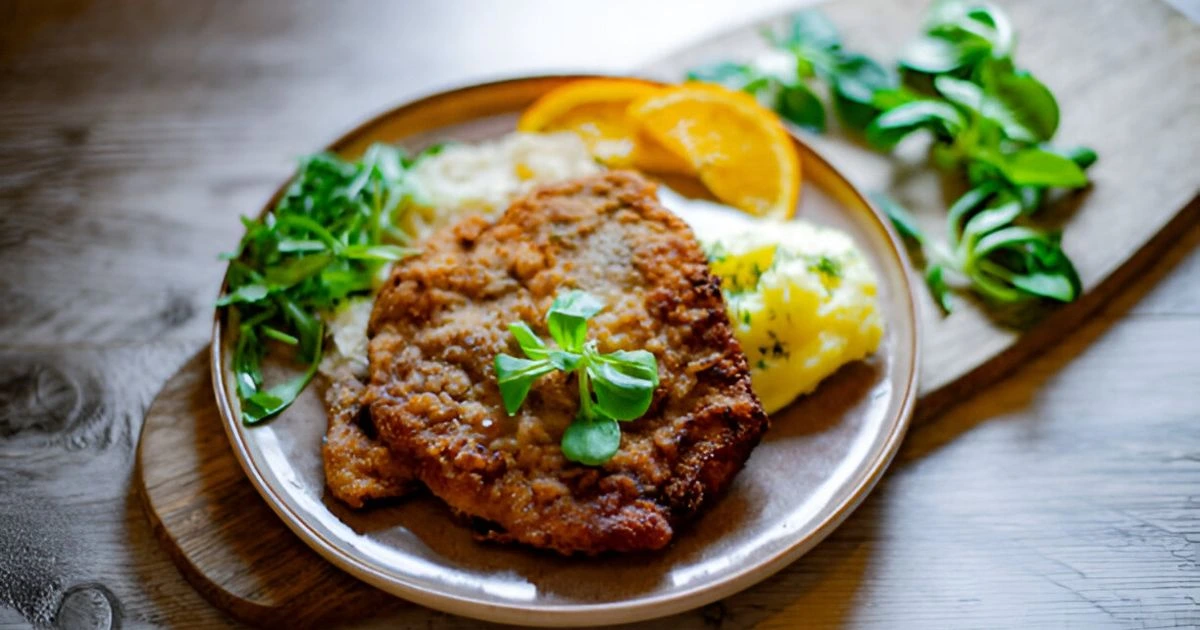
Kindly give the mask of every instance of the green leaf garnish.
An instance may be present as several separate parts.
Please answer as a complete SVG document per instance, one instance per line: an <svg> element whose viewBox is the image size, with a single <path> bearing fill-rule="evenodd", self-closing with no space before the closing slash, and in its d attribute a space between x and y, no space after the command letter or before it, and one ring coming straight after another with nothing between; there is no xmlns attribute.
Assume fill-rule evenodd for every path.
<svg viewBox="0 0 1200 630"><path fill-rule="evenodd" d="M242 401L242 419L245 424L250 425L257 424L274 416L290 405L311 380L317 371L321 355L317 354L310 361L309 366L303 374L296 376L265 391L255 391ZM258 374L259 384L262 376Z"/></svg>
<svg viewBox="0 0 1200 630"><path fill-rule="evenodd" d="M925 274L925 280L928 287L936 302L943 311L948 314L953 311L953 301L950 295L948 287L944 279L944 271L941 265L935 264L928 267Z"/></svg>
<svg viewBox="0 0 1200 630"><path fill-rule="evenodd" d="M583 360L584 355L557 349L555 349L548 352L547 358L554 367L565 372L570 372L576 370Z"/></svg>
<svg viewBox="0 0 1200 630"><path fill-rule="evenodd" d="M987 54L987 46L985 42L972 38L961 38L958 42L942 37L924 36L910 43L901 56L900 65L905 69L924 74L939 74L953 72L977 61Z"/></svg>
<svg viewBox="0 0 1200 630"><path fill-rule="evenodd" d="M802 82L790 85L784 85L780 88L775 107L779 114L789 121L799 126L818 133L823 132L826 127L826 119L824 107L821 101L811 89Z"/></svg>
<svg viewBox="0 0 1200 630"><path fill-rule="evenodd" d="M587 341L587 321L605 307L602 301L584 291L572 290L558 295L547 314L547 328L558 347L550 347L524 322L509 324L509 330L528 359L522 359L502 353L495 356L494 369L506 412L511 416L518 411L537 378L554 370L575 375L579 384L580 408L575 419L565 432L560 444L566 459L587 465L601 465L619 449L620 435L617 421L632 421L645 414L653 401L653 394L659 383L656 358L645 350L621 351L605 354L598 353L594 342Z"/></svg>
<svg viewBox="0 0 1200 630"><path fill-rule="evenodd" d="M543 375L557 369L548 359L532 360L522 359L501 353L495 356L494 367L506 412L510 415L515 414L527 396L534 380Z"/></svg>
<svg viewBox="0 0 1200 630"><path fill-rule="evenodd" d="M622 351L608 355L592 355L586 368L596 397L597 406L602 413L619 421L629 421L637 419L646 413L653 398L653 392L659 383L656 360L651 353L642 350L631 352Z"/></svg>
<svg viewBox="0 0 1200 630"><path fill-rule="evenodd" d="M571 290L557 296L547 314L546 322L551 336L562 349L574 352L580 352L586 339L586 321L603 308L603 303L593 296L579 290Z"/></svg>
<svg viewBox="0 0 1200 630"><path fill-rule="evenodd" d="M516 340L523 353L530 359L541 359L546 357L547 353L547 346L525 322L516 322L509 325L509 330Z"/></svg>
<svg viewBox="0 0 1200 630"><path fill-rule="evenodd" d="M400 244L408 237L397 226L414 200L407 172L415 160L393 146L373 145L359 161L348 161L326 153L306 158L276 206L259 220L242 219L246 232L231 260L226 291L216 303L236 314L237 334L231 361L245 424L255 424L269 419L288 406L313 377L322 354L324 329L317 312L332 308L350 296L370 294L383 267L413 252ZM295 347L297 360L305 365L304 373L265 390L261 368L269 340Z"/></svg>
<svg viewBox="0 0 1200 630"><path fill-rule="evenodd" d="M1017 186L1077 188L1087 185L1088 179L1082 168L1071 159L1052 152L1036 148L1029 148L1005 156L1000 160L998 165L1007 180Z"/></svg>
<svg viewBox="0 0 1200 630"><path fill-rule="evenodd" d="M1098 159L1098 154L1093 150L1087 147L1080 146L1064 150L1052 150L1076 163L1082 169L1087 169L1095 163Z"/></svg>
<svg viewBox="0 0 1200 630"><path fill-rule="evenodd" d="M992 91L991 100L995 112L1030 132L1032 141L1043 142L1050 140L1054 135L1059 125L1059 110L1056 99L1047 87L1026 71L1017 71L1010 73L1003 73L994 79L989 87Z"/></svg>
<svg viewBox="0 0 1200 630"><path fill-rule="evenodd" d="M860 131L864 130L878 114L880 110L895 106L885 102L890 99L903 100L911 98L906 91L899 89L899 81L895 72L890 71L864 55L858 54L843 54L833 75L833 102L840 119L851 128Z"/></svg>
<svg viewBox="0 0 1200 630"><path fill-rule="evenodd" d="M891 148L900 142L903 138L920 129L930 129L941 135L954 135L965 124L962 116L953 106L941 101L924 99L906 103L885 112L871 122L866 131L867 140L876 148Z"/></svg>
<svg viewBox="0 0 1200 630"><path fill-rule="evenodd" d="M842 270L841 264L836 260L825 255L817 256L814 262L810 263L809 269L816 271L832 278L841 278Z"/></svg>
<svg viewBox="0 0 1200 630"><path fill-rule="evenodd" d="M591 466L598 466L604 464L620 449L620 427L614 419L599 415L590 419L578 418L565 430L561 443L562 452L568 460Z"/></svg>
<svg viewBox="0 0 1200 630"><path fill-rule="evenodd" d="M227 293L217 300L217 306L224 306L237 303L250 303L262 300L269 294L270 290L267 285L259 283L252 283L243 285L237 289Z"/></svg>

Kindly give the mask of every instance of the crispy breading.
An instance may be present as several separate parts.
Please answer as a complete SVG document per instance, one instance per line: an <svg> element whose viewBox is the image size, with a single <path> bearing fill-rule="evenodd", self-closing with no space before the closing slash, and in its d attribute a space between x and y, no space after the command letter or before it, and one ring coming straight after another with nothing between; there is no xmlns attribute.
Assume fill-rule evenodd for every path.
<svg viewBox="0 0 1200 630"><path fill-rule="evenodd" d="M397 456L413 464L419 479L458 513L488 524L490 540L515 541L568 554L660 549L669 543L677 526L697 514L726 488L768 426L768 420L751 388L747 362L732 333L719 285L688 225L658 204L655 186L635 173L615 172L543 187L516 201L494 225L471 217L431 238L422 254L398 263L376 302L370 325L370 379L363 397L379 435ZM589 322L589 336L602 352L642 348L657 356L661 382L647 415L622 425L621 447L614 457L599 468L566 461L558 443L579 407L575 377L556 372L539 378L521 409L512 418L505 414L493 369L496 353L520 354L506 326L522 320L548 338L543 318L556 294L573 287L603 299L607 307Z"/></svg>
<svg viewBox="0 0 1200 630"><path fill-rule="evenodd" d="M324 399L328 416L328 429L322 445L322 455L327 486L333 496L352 507L360 508L368 501L401 496L418 488L419 484L410 463L398 457L375 438L374 429L360 402L363 386L353 375L343 374L322 384L325 388Z"/></svg>

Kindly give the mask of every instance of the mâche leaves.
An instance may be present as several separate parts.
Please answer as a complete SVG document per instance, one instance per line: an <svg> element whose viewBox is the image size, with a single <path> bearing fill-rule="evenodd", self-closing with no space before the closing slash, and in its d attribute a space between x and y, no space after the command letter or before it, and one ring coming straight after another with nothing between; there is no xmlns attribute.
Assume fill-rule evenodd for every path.
<svg viewBox="0 0 1200 630"><path fill-rule="evenodd" d="M1059 110L1056 99L1047 87L1026 71L1001 72L991 80L989 86L992 106L1007 119L1021 126L1030 133L1029 140L1037 142L1046 142L1054 136L1059 124Z"/></svg>
<svg viewBox="0 0 1200 630"><path fill-rule="evenodd" d="M595 341L587 341L587 321L602 310L605 305L597 298L580 290L569 290L557 296L546 315L546 325L557 347L550 347L524 322L511 323L509 328L526 358L522 359L501 352L494 358L494 368L505 409L509 415L515 414L527 397L534 381L543 375L556 370L575 375L579 386L580 408L575 419L565 432L561 442L562 452L567 459L587 465L602 465L619 449L620 440L618 421L634 421L646 413L653 400L653 394L659 383L656 358L646 350L618 351L607 354L598 353Z"/></svg>
<svg viewBox="0 0 1200 630"><path fill-rule="evenodd" d="M1072 160L1056 153L1038 148L1028 148L1002 156L992 164L998 167L1008 181L1016 186L1077 188L1087 185L1088 179L1082 168Z"/></svg>
<svg viewBox="0 0 1200 630"><path fill-rule="evenodd" d="M883 103L890 97L881 95L885 93L898 100L908 98L899 88L899 80L895 72L890 71L863 54L843 54L833 78L833 101L836 112L842 121L852 129L865 129L881 110L893 105Z"/></svg>
<svg viewBox="0 0 1200 630"><path fill-rule="evenodd" d="M547 315L547 326L551 336L562 349L579 353L583 348L587 333L586 321L603 308L603 303L593 296L579 290L570 290L556 297Z"/></svg>
<svg viewBox="0 0 1200 630"><path fill-rule="evenodd" d="M957 109L942 101L924 99L906 103L882 113L870 123L866 130L866 137L873 146L882 149L889 149L913 132L922 129L929 129L942 136L953 136L964 124L964 119Z"/></svg>
<svg viewBox="0 0 1200 630"><path fill-rule="evenodd" d="M591 419L577 419L565 430L561 443L562 452L567 459L584 465L597 466L604 464L620 449L620 427L614 419L602 416L598 416Z"/></svg>
<svg viewBox="0 0 1200 630"><path fill-rule="evenodd" d="M925 274L925 280L928 287L937 304L945 313L949 313L953 311L953 300L950 294L950 290L944 279L944 268L939 264L933 264L928 267Z"/></svg>
<svg viewBox="0 0 1200 630"><path fill-rule="evenodd" d="M1098 155L1087 147L1062 149L1049 145L1060 125L1060 106L1049 88L1014 61L1016 33L1004 12L984 1L944 0L931 5L919 35L901 52L895 71L863 55L847 52L834 24L812 11L799 12L783 33L767 33L768 43L792 56L794 72L781 74L778 69L789 65L771 57L770 73L762 62L724 65L723 81L753 92L765 83L805 86L804 98L793 96L788 105L772 102L781 115L799 125L818 130L824 127L809 81L816 78L829 84L830 98L845 128L863 133L869 145L888 152L912 135L928 137L930 162L967 182L968 188L948 209L946 242L934 242L901 205L881 194L872 198L906 240L923 254L926 282L939 305L949 313L951 290L967 286L994 303L1011 303L1034 299L1073 301L1080 293L1079 278L1057 235L1038 230L1034 222L1051 189L1078 189L1090 183L1086 172Z"/></svg>
<svg viewBox="0 0 1200 630"><path fill-rule="evenodd" d="M965 38L959 41L951 41L947 38L924 36L910 43L901 56L900 63L902 68L919 73L936 74L953 72L974 63L987 54L988 49L985 43L977 39Z"/></svg>
<svg viewBox="0 0 1200 630"><path fill-rule="evenodd" d="M416 160L395 147L379 144L370 147L361 160L351 162L327 153L306 157L276 206L259 220L242 218L246 231L235 252L224 257L231 260L225 293L217 300L217 307L230 310L237 333L232 362L244 424L254 424L270 419L288 406L314 376L322 355L324 328L318 312L331 308L352 295L370 294L385 266L412 253L403 245L409 237L398 225L414 198L407 173ZM292 347L305 372L266 389L261 367L269 341Z"/></svg>
<svg viewBox="0 0 1200 630"><path fill-rule="evenodd" d="M753 78L751 69L749 65L725 61L692 69L687 74L687 80L719 84L734 90L743 89Z"/></svg>
<svg viewBox="0 0 1200 630"><path fill-rule="evenodd" d="M547 359L527 360L505 354L497 354L494 360L494 368L506 411L510 416L517 411L526 398L534 380L541 376L554 370L555 366Z"/></svg>
<svg viewBox="0 0 1200 630"><path fill-rule="evenodd" d="M524 354L532 359L541 359L546 357L548 352L546 345L526 323L522 322L516 322L509 325L509 331L517 341L519 346Z"/></svg>
<svg viewBox="0 0 1200 630"><path fill-rule="evenodd" d="M824 107L819 97L804 82L780 86L776 101L775 108L778 113L786 119L799 126L818 133L823 132L826 128L826 117Z"/></svg>
<svg viewBox="0 0 1200 630"><path fill-rule="evenodd" d="M620 421L634 420L645 414L652 400L654 390L659 384L656 359L648 351L640 350L631 352L621 351L607 355L592 355L587 366L598 408L606 415Z"/></svg>
<svg viewBox="0 0 1200 630"><path fill-rule="evenodd" d="M988 58L1004 58L1011 54L1015 39L1011 24L1003 13L987 4L962 2L940 2L934 4L926 18L923 34L906 48L900 59L901 67L910 71L927 74L959 73L966 71Z"/></svg>
<svg viewBox="0 0 1200 630"><path fill-rule="evenodd" d="M1098 159L1098 154L1089 147L1073 147L1069 149L1050 149L1054 152L1067 158L1076 163L1076 165L1085 170L1095 163Z"/></svg>

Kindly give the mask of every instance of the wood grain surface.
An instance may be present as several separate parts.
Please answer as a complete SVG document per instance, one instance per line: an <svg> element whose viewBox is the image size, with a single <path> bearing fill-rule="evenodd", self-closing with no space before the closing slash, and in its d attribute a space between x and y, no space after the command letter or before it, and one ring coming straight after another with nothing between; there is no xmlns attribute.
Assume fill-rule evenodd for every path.
<svg viewBox="0 0 1200 630"><path fill-rule="evenodd" d="M236 215L258 207L288 171L290 158L325 142L356 120L430 88L497 73L580 66L617 71L722 27L743 9L765 12L766 2L704 10L620 4L613 11L645 17L628 23L550 4L353 4L9 3L0 8L0 429L0 624L73 627L216 626L230 623L190 589L155 542L132 485L133 450L142 416L157 390L206 340L208 307L222 270L214 255L237 240ZM1147 273L1131 274L1123 296L1016 375L912 433L893 472L841 529L806 558L754 589L670 621L674 626L1149 627L1200 625L1200 393L1200 257L1193 253L1200 231L1193 228ZM1111 232L1145 239L1165 208L1181 209L1197 194L1197 28L1162 3L1108 0L1067 15L1069 3L1007 2L1021 35L1021 58L1064 98L1064 140L1093 143L1102 151L1094 188L1071 219L1067 247L1081 261L1106 261L1111 253L1069 241L1100 198L1122 206ZM868 17L912 30L920 2L830 7L855 47L878 53L895 49L886 29L871 29ZM394 603L389 625L475 627L475 623ZM925 169L913 164L893 183L910 201L921 199ZM974 340L946 337L945 345L970 351ZM1119 117L1089 117L1116 103ZM1156 72L1160 61L1177 74Z"/></svg>
<svg viewBox="0 0 1200 630"><path fill-rule="evenodd" d="M213 390L207 349L198 352L168 381L147 412L137 453L136 487L155 532L184 575L207 599L239 619L263 626L289 619L295 625L315 626L339 619L361 619L402 606L399 600L362 583L323 560L286 529L248 481L232 452L218 410L211 402Z"/></svg>

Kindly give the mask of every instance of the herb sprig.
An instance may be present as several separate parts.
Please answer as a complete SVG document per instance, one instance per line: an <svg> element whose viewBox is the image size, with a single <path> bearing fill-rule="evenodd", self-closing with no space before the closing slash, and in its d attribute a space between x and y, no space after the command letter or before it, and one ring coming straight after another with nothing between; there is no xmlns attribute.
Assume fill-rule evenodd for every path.
<svg viewBox="0 0 1200 630"><path fill-rule="evenodd" d="M237 325L232 363L244 423L252 425L273 417L292 403L315 374L322 355L324 328L319 314L352 295L371 293L386 265L412 253L402 245L409 239L398 223L415 196L406 173L415 161L397 148L379 143L371 147L361 160L352 162L327 153L304 158L295 177L274 209L258 220L242 218L247 231L235 252L224 257L231 259L227 289L216 305L237 315L229 320ZM264 383L262 365L271 341L294 348L296 359L306 367L304 373L269 387Z"/></svg>
<svg viewBox="0 0 1200 630"><path fill-rule="evenodd" d="M1060 112L1055 97L1043 83L1014 64L1015 36L1010 20L1000 10L981 2L945 1L933 5L920 36L902 52L897 72L844 48L835 28L822 14L810 10L796 14L784 34L766 33L768 42L794 59L795 72L778 72L779 63L719 64L693 71L688 78L720 82L755 94L795 124L819 131L824 129L825 110L808 82L815 77L829 84L832 102L845 128L861 133L870 145L888 152L909 136L921 131L933 137L930 153L933 164L963 177L969 189L948 208L946 242L933 242L901 205L881 194L873 195L901 234L922 251L927 284L942 309L951 310L949 275L962 281L991 302L1005 304L1041 298L1070 303L1081 293L1078 274L1060 244L1060 235L1037 228L1036 216L1052 189L1078 189L1089 183L1085 170L1098 159L1095 152L1085 147L1064 150L1048 145L1058 128ZM790 107L789 103L806 102L805 108ZM805 98L785 95L804 90Z"/></svg>
<svg viewBox="0 0 1200 630"><path fill-rule="evenodd" d="M557 347L548 346L524 321L510 324L509 329L526 359L503 353L495 355L494 368L505 410L511 416L518 411L538 378L556 370L575 375L579 386L580 408L574 420L564 433L561 442L562 452L567 459L587 465L601 465L613 456L621 445L618 421L630 421L641 417L648 410L659 382L656 358L646 350L618 351L606 354L598 352L595 341L587 341L587 321L603 309L603 302L584 291L572 290L558 295L546 315L546 326Z"/></svg>

